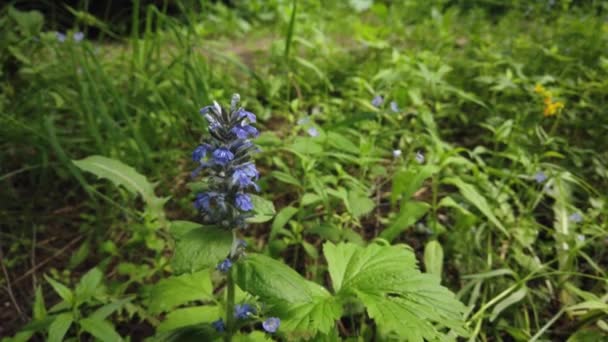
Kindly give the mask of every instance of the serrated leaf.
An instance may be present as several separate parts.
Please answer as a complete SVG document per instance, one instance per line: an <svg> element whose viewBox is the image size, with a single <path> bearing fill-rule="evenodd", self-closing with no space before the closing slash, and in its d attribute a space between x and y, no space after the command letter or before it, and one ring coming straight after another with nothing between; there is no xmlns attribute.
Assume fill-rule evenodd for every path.
<svg viewBox="0 0 608 342"><path fill-rule="evenodd" d="M294 207L288 206L289 207L282 208L276 216L273 222L270 234L269 240L273 240L276 235L282 230L285 225L291 218L291 217L297 213L298 209Z"/></svg>
<svg viewBox="0 0 608 342"><path fill-rule="evenodd" d="M49 327L48 342L59 342L63 341L65 336L71 325L73 321L73 317L71 313L64 313L57 316L50 325Z"/></svg>
<svg viewBox="0 0 608 342"><path fill-rule="evenodd" d="M427 203L415 201L407 201L401 207L400 212L387 228L380 233L380 237L389 241L394 240L400 234L415 223L426 214L430 207Z"/></svg>
<svg viewBox="0 0 608 342"><path fill-rule="evenodd" d="M203 323L209 323L214 321L221 317L221 310L216 306L195 306L197 307L192 307L177 309L170 312L157 328L157 331L162 332L168 331L192 325Z"/></svg>
<svg viewBox="0 0 608 342"><path fill-rule="evenodd" d="M424 253L424 262L425 268L427 273L435 275L441 278L443 265L443 255L444 257L443 249L440 243L436 239L428 242L425 246Z"/></svg>
<svg viewBox="0 0 608 342"><path fill-rule="evenodd" d="M269 221L273 218L276 212L275 211L274 205L271 201L267 200L262 197L255 195L250 195L252 203L254 207L254 216L247 219L247 222L252 223L261 223Z"/></svg>
<svg viewBox="0 0 608 342"><path fill-rule="evenodd" d="M58 295L66 302L70 304L74 304L74 295L72 291L64 285L45 275L45 278L53 288Z"/></svg>
<svg viewBox="0 0 608 342"><path fill-rule="evenodd" d="M91 298L95 293L103 277L103 273L97 268L93 268L86 273L81 279L77 285L74 292L77 302L80 303L84 302Z"/></svg>
<svg viewBox="0 0 608 342"><path fill-rule="evenodd" d="M466 199L478 209L502 232L506 235L509 235L506 229L493 213L485 197L481 195L473 185L466 183L459 178L452 177L443 180L444 183L450 184L456 186L465 199Z"/></svg>
<svg viewBox="0 0 608 342"><path fill-rule="evenodd" d="M142 196L143 200L159 214L162 208L167 199L157 197L154 192L154 186L142 175L133 168L117 160L98 155L94 155L80 160L74 160L73 163L79 168L85 171L90 172L101 178L108 179L117 186L122 186L130 192L134 194L138 194Z"/></svg>
<svg viewBox="0 0 608 342"><path fill-rule="evenodd" d="M216 266L221 260L227 257L231 249L233 236L229 230L217 228L209 226L203 226L186 223L180 224L172 224L171 228L172 234L176 242L175 250L172 260L172 266L175 274L189 273Z"/></svg>
<svg viewBox="0 0 608 342"><path fill-rule="evenodd" d="M375 202L365 195L350 191L348 194L348 206L352 215L357 218L359 218L368 214L375 208Z"/></svg>
<svg viewBox="0 0 608 342"><path fill-rule="evenodd" d="M154 314L167 311L173 308L192 301L199 300L204 301L209 300L213 300L213 288L210 275L210 270L204 270L195 273L169 277L159 281L159 282L151 287L148 299L148 307L150 312Z"/></svg>
<svg viewBox="0 0 608 342"><path fill-rule="evenodd" d="M103 320L98 320L90 318L86 318L79 321L81 328L96 338L104 342L116 342L123 341L122 337L116 332L112 324L107 321Z"/></svg>

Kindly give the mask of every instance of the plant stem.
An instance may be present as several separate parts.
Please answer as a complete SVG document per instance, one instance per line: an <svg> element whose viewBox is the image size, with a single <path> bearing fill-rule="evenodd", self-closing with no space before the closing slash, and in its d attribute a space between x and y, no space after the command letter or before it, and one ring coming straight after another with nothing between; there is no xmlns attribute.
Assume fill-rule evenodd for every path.
<svg viewBox="0 0 608 342"><path fill-rule="evenodd" d="M226 311L226 330L224 338L224 342L230 342L234 331L234 313L235 291L235 286L233 278L233 271L234 270L230 269L227 274L227 288Z"/></svg>

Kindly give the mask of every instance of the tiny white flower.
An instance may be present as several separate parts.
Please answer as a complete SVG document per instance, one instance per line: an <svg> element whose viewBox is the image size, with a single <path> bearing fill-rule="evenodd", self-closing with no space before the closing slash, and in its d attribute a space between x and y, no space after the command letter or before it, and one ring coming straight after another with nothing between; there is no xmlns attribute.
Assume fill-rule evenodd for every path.
<svg viewBox="0 0 608 342"><path fill-rule="evenodd" d="M317 137L319 134L318 130L314 127L312 127L307 130L308 134L312 137Z"/></svg>
<svg viewBox="0 0 608 342"><path fill-rule="evenodd" d="M425 162L425 158L422 152L418 151L416 154L415 158L417 162L421 164Z"/></svg>
<svg viewBox="0 0 608 342"><path fill-rule="evenodd" d="M396 149L395 151L394 149L392 153L394 158L397 158L401 156L402 155L402 151L400 149Z"/></svg>

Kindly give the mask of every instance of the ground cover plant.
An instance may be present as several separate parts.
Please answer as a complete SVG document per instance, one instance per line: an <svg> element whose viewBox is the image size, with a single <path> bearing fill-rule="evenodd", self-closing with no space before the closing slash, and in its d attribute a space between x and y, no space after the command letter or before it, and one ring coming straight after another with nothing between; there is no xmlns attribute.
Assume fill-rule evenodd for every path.
<svg viewBox="0 0 608 342"><path fill-rule="evenodd" d="M601 341L608 337L607 231L608 119L604 112L608 98L608 6L602 1L493 2L489 1L270 1L133 2L128 9L102 8L79 2L36 8L18 1L1 9L0 176L0 340L5 341L141 341L393 340L548 341Z"/></svg>

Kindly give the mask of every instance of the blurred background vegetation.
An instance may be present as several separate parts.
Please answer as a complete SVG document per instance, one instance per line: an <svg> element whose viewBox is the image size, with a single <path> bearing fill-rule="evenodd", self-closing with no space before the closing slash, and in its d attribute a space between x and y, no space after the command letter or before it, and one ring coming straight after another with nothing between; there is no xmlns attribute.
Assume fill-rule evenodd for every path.
<svg viewBox="0 0 608 342"><path fill-rule="evenodd" d="M379 236L393 242L406 242L414 248L423 263L427 243L437 241L442 249L441 279L470 309L467 317L473 340L545 340L600 341L608 331L607 236L608 150L608 3L604 1L501 1L483 0L383 1L363 0L339 1L75 1L53 2L19 1L3 6L0 12L0 244L2 258L0 336L12 336L31 319L38 287L49 305L59 300L41 275L46 274L74 285L89 268L97 266L104 270L108 296L134 295L134 300L111 320L123 336L151 336L161 317L148 311L145 286L171 272L167 262L172 249L164 221L136 196L82 172L72 161L97 154L123 161L156 184L156 195L171 198L165 206L166 218L196 220L187 183L193 168L189 154L207 128L197 110L215 99L224 100L237 91L259 118L263 196L273 201L279 215L272 223L253 225L246 234L254 248L282 259L310 279L323 279L323 261L318 252L321 240L365 242ZM370 101L379 94L386 100L378 109ZM360 332L353 326L343 337L355 337ZM416 151L425 155L424 165L415 160ZM315 138L306 133L312 126L321 134Z"/></svg>

